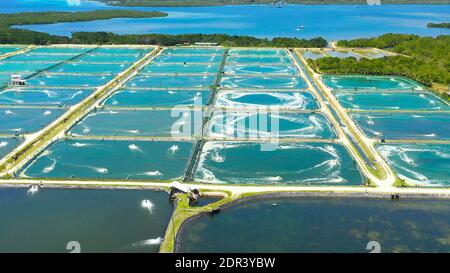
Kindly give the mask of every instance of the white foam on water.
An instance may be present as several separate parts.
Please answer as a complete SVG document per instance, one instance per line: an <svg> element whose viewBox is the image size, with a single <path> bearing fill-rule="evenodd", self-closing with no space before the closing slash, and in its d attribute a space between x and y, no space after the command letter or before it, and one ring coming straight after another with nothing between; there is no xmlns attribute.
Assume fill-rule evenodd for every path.
<svg viewBox="0 0 450 273"><path fill-rule="evenodd" d="M36 194L39 190L39 186L35 185L33 185L27 190L27 194L32 195Z"/></svg>
<svg viewBox="0 0 450 273"><path fill-rule="evenodd" d="M144 246L157 245L161 244L161 243L163 239L161 237L157 237L157 238L145 240L134 243L133 244L132 246Z"/></svg>
<svg viewBox="0 0 450 273"><path fill-rule="evenodd" d="M7 115L14 115L15 113L13 111L9 110L5 110L4 113Z"/></svg>
<svg viewBox="0 0 450 273"><path fill-rule="evenodd" d="M177 152L179 150L179 146L177 145L172 145L169 149L170 152L173 153Z"/></svg>
<svg viewBox="0 0 450 273"><path fill-rule="evenodd" d="M73 144L71 144L71 146L76 147L83 147L90 146L90 144L86 143L81 143L77 142Z"/></svg>
<svg viewBox="0 0 450 273"><path fill-rule="evenodd" d="M144 175L151 176L162 176L162 173L158 171L151 171L143 173Z"/></svg>
<svg viewBox="0 0 450 273"><path fill-rule="evenodd" d="M1 141L3 142L0 142L0 148L6 147L9 143L5 141Z"/></svg>
<svg viewBox="0 0 450 273"><path fill-rule="evenodd" d="M46 111L44 112L44 116L47 116L52 114L52 112L48 110L49 111Z"/></svg>
<svg viewBox="0 0 450 273"><path fill-rule="evenodd" d="M55 168L56 164L56 160L55 159L51 159L52 161L51 165L50 165L46 167L42 170L42 173L48 173L52 172Z"/></svg>
<svg viewBox="0 0 450 273"><path fill-rule="evenodd" d="M141 207L147 210L151 213L153 212L154 205L150 200L146 199L141 201Z"/></svg>
<svg viewBox="0 0 450 273"><path fill-rule="evenodd" d="M434 137L438 136L434 133L430 133L432 134L425 134L422 136L427 137Z"/></svg>
<svg viewBox="0 0 450 273"><path fill-rule="evenodd" d="M128 146L129 150L134 151L143 152L140 148L140 147L134 144L131 144Z"/></svg>

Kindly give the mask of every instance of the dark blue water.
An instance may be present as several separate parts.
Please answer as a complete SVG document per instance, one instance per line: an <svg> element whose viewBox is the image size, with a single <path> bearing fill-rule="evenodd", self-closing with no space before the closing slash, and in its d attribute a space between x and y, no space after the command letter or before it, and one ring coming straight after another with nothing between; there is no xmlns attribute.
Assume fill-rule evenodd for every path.
<svg viewBox="0 0 450 273"><path fill-rule="evenodd" d="M18 189L0 188L0 252L70 252L66 248L68 242L75 241L79 242L81 246L81 252L158 252L161 240L164 234L172 212L172 208L166 192L159 192L147 190L90 190L68 189L41 189L35 194L27 193L27 189Z"/></svg>
<svg viewBox="0 0 450 273"><path fill-rule="evenodd" d="M222 33L240 35L249 35L261 37L297 37L310 38L320 36L330 39L338 39L376 36L389 32L436 36L442 34L450 34L450 29L430 29L426 27L426 23L448 21L450 17L450 5L383 5L379 6L357 5L290 5L282 8L266 5L244 5L242 6L193 7L183 7L173 8L165 7L133 8L145 10L156 10L168 12L169 16L165 18L100 20L91 22L65 23L31 26L26 28L62 35L69 35L73 32L80 31L108 31L120 34L131 33L135 34L154 33L178 34L183 33ZM122 7L107 7L103 4L92 1L82 2L78 5L68 5L67 1L63 0L40 1L34 0L21 1L17 0L2 0L0 7L0 12L36 11L53 10L74 11L113 8L125 9ZM304 24L304 28L298 27Z"/></svg>
<svg viewBox="0 0 450 273"><path fill-rule="evenodd" d="M280 252L368 252L367 247L368 242L375 241L381 245L381 252L446 252L450 250L449 244L450 228L450 201L412 200L393 201L387 200L311 198L303 198L294 199L276 199L261 201L250 201L223 211L213 217L205 216L188 223L181 239L181 252L244 252L248 253L263 252L279 253Z"/></svg>

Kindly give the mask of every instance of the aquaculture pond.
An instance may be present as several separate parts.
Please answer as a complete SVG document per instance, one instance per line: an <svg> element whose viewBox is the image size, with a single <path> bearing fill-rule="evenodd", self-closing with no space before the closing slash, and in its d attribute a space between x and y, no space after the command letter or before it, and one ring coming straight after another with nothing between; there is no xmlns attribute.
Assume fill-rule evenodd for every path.
<svg viewBox="0 0 450 273"><path fill-rule="evenodd" d="M48 70L49 72L64 73L76 73L97 74L116 74L128 68L131 65L126 63L121 64L103 63L85 63L73 62L71 63L67 63L60 65Z"/></svg>
<svg viewBox="0 0 450 273"><path fill-rule="evenodd" d="M8 78L8 80L11 73L16 73L20 74L24 77L28 75L25 74L31 74L32 72L36 72L53 66L57 64L59 62L17 62L4 60L0 60L0 71L1 73L5 73Z"/></svg>
<svg viewBox="0 0 450 273"><path fill-rule="evenodd" d="M70 75L68 74L63 75L53 74L43 74L33 78L27 81L28 85L33 86L45 86L68 87L85 87L83 88L92 87L96 87L104 85L113 79L114 75L110 73L98 75L88 75L86 74L78 75L75 73Z"/></svg>
<svg viewBox="0 0 450 273"><path fill-rule="evenodd" d="M13 87L0 91L0 104L7 104L30 105L73 105L79 102L88 96L93 92L93 89L80 89L76 88L70 89L71 88L64 89L42 88Z"/></svg>
<svg viewBox="0 0 450 273"><path fill-rule="evenodd" d="M324 115L320 114L291 113L265 112L246 112L242 111L236 112L227 111L223 112L216 110L211 120L209 132L210 136L222 138L279 138L291 138L295 139L304 138L314 138L331 139L336 137L335 133L327 119Z"/></svg>
<svg viewBox="0 0 450 273"><path fill-rule="evenodd" d="M73 250L71 241L79 243L81 252L158 252L173 209L167 193L163 191L143 190L104 190L58 189L42 188L38 189L14 188L0 188L0 216L2 220L0 227L0 252L36 252L67 253Z"/></svg>
<svg viewBox="0 0 450 273"><path fill-rule="evenodd" d="M81 136L159 136L163 137L180 136L190 137L193 133L194 123L197 122L200 131L203 119L201 110L196 111L186 109L174 110L119 110L112 108L108 108L103 110L98 110L89 114L85 119L80 122L70 131L73 135Z"/></svg>
<svg viewBox="0 0 450 273"><path fill-rule="evenodd" d="M240 56L236 55L232 55L227 58L227 63L232 63L241 64L252 63L269 65L269 64L273 65L274 64L290 64L292 63L291 59L287 56L273 55L272 57L271 55L267 56L255 56L251 55L247 56L248 55Z"/></svg>
<svg viewBox="0 0 450 273"><path fill-rule="evenodd" d="M16 134L33 133L42 129L64 113L64 109L33 108L0 108L0 134Z"/></svg>
<svg viewBox="0 0 450 273"><path fill-rule="evenodd" d="M222 77L221 86L228 89L241 88L246 88L285 89L303 89L307 88L306 82L302 78L293 76L275 76L271 75L259 76L239 76L226 76Z"/></svg>
<svg viewBox="0 0 450 273"><path fill-rule="evenodd" d="M248 55L264 57L265 56L287 56L286 50L282 49L276 49L256 48L252 48L248 49L242 48L236 48L234 49L230 49L228 53L231 56L235 56Z"/></svg>
<svg viewBox="0 0 450 273"><path fill-rule="evenodd" d="M423 113L417 113L413 114L409 113L359 113L357 114L351 114L351 117L364 132L368 137L375 138L382 137L388 139L402 139L435 140L450 140L450 114L446 113L435 113L431 114Z"/></svg>
<svg viewBox="0 0 450 273"><path fill-rule="evenodd" d="M423 90L423 88L412 80L400 77L390 76L352 76L344 75L346 76L334 75L323 75L322 78L324 82L329 88L334 89L369 90Z"/></svg>
<svg viewBox="0 0 450 273"><path fill-rule="evenodd" d="M285 64L280 65L274 64L276 65L264 64L229 64L225 66L225 74L242 75L254 75L263 74L280 75L293 76L298 75L298 71L296 67L292 65L283 65Z"/></svg>
<svg viewBox="0 0 450 273"><path fill-rule="evenodd" d="M134 78L127 84L128 87L149 88L208 88L214 84L216 78L215 76L205 75L196 76L190 75L179 75L145 76L141 75Z"/></svg>
<svg viewBox="0 0 450 273"><path fill-rule="evenodd" d="M122 141L100 140L77 140L64 140L54 143L21 171L20 176L26 177L47 178L84 179L119 179L123 180L132 179L161 180L175 179L183 176L192 150L193 144L189 142L165 141Z"/></svg>
<svg viewBox="0 0 450 273"><path fill-rule="evenodd" d="M22 142L20 139L14 138L8 138L0 137L0 159L1 159L9 153L15 148Z"/></svg>
<svg viewBox="0 0 450 273"><path fill-rule="evenodd" d="M361 110L437 110L450 110L450 105L438 97L430 93L418 92L373 92L351 91L347 92L343 91L335 94L342 106L345 108Z"/></svg>
<svg viewBox="0 0 450 273"><path fill-rule="evenodd" d="M153 73L162 74L166 73L195 74L214 74L219 72L219 64L183 64L175 63L177 64L171 63L156 63L148 66L141 71L144 73Z"/></svg>
<svg viewBox="0 0 450 273"><path fill-rule="evenodd" d="M163 52L163 54L168 55L221 55L225 52L224 48L218 47L173 47L171 48L166 48Z"/></svg>
<svg viewBox="0 0 450 273"><path fill-rule="evenodd" d="M411 185L418 186L433 186L448 187L450 184L450 145L446 144L386 144L377 146L377 149L380 153L394 168L399 176Z"/></svg>
<svg viewBox="0 0 450 273"><path fill-rule="evenodd" d="M153 61L156 63L180 63L185 64L206 63L220 63L222 60L222 55L182 55L168 54L164 54L159 56Z"/></svg>
<svg viewBox="0 0 450 273"><path fill-rule="evenodd" d="M209 90L177 90L157 91L131 90L125 89L116 92L103 103L107 106L128 107L164 107L187 106L205 106L209 100L210 92Z"/></svg>
<svg viewBox="0 0 450 273"><path fill-rule="evenodd" d="M269 107L290 108L298 110L303 109L318 109L318 104L314 96L309 92L255 92L225 91L220 91L217 97L216 104L217 107L233 107L237 108L256 107Z"/></svg>
<svg viewBox="0 0 450 273"><path fill-rule="evenodd" d="M448 252L449 247L448 238L450 234L450 202L445 200L438 201L414 199L395 201L365 198L358 199L342 198L314 198L302 197L287 199L282 197L269 199L243 202L231 207L212 217L206 215L186 223L180 237L179 252L244 252L248 253L263 252L275 253L292 252L335 253L335 252L368 253L372 248L367 249L369 241L376 241L381 245L381 252Z"/></svg>
<svg viewBox="0 0 450 273"><path fill-rule="evenodd" d="M204 147L199 162L195 177L197 181L212 183L243 184L285 184L308 185L358 185L362 184L362 178L355 164L344 146L331 143L266 143L244 142L207 142Z"/></svg>
<svg viewBox="0 0 450 273"><path fill-rule="evenodd" d="M1 55L13 52L21 49L21 47L5 46L0 46L0 55Z"/></svg>

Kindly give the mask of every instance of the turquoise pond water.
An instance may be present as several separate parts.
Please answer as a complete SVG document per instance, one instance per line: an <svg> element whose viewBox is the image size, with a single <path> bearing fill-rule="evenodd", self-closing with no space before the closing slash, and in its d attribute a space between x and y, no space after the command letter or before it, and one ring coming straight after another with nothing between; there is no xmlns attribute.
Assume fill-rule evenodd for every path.
<svg viewBox="0 0 450 273"><path fill-rule="evenodd" d="M450 184L450 145L440 144L386 144L377 146L377 150L387 159L391 166L393 166L401 178L414 185L423 186L443 186L448 187Z"/></svg>
<svg viewBox="0 0 450 273"><path fill-rule="evenodd" d="M253 138L257 137L264 138L314 138L331 139L336 137L336 136L330 124L323 114L289 113L267 112L235 112L229 111L223 112L216 110L211 120L209 131L210 136L222 138Z"/></svg>
<svg viewBox="0 0 450 273"><path fill-rule="evenodd" d="M199 162L195 177L197 181L212 183L243 184L284 184L311 185L359 185L363 182L357 167L344 147L338 144L326 143L282 143L272 146L268 144L248 142L207 142L204 147Z"/></svg>
<svg viewBox="0 0 450 273"><path fill-rule="evenodd" d="M241 88L280 89L303 89L307 88L306 82L300 77L276 76L226 76L222 77L221 86L225 88Z"/></svg>
<svg viewBox="0 0 450 273"><path fill-rule="evenodd" d="M76 56L77 55L60 55L40 54L33 54L24 53L16 55L5 59L7 61L13 61L18 62L16 61L25 62L61 62L67 60Z"/></svg>
<svg viewBox="0 0 450 273"><path fill-rule="evenodd" d="M7 155L9 153L21 143L22 142L18 139L14 138L5 138L1 137L0 140L0 159Z"/></svg>
<svg viewBox="0 0 450 273"><path fill-rule="evenodd" d="M344 108L364 110L450 110L450 105L445 102L438 97L430 93L417 93L413 92L409 93L381 92L370 92L352 91L350 92L339 92L335 95Z"/></svg>
<svg viewBox="0 0 450 273"><path fill-rule="evenodd" d="M217 55L221 55L223 54L225 50L224 49L219 47L203 48L190 47L180 48L177 47L173 48L166 48L163 52L163 54L170 55Z"/></svg>
<svg viewBox="0 0 450 273"><path fill-rule="evenodd" d="M254 107L266 107L268 106L273 107L292 108L297 110L304 109L318 109L318 104L314 96L308 92L250 92L228 91L220 91L217 96L215 106L220 107L233 107L237 108Z"/></svg>
<svg viewBox="0 0 450 273"><path fill-rule="evenodd" d="M267 49L261 48L263 49L230 49L229 51L229 55L232 56L252 55L261 56L287 56L286 50L282 49Z"/></svg>
<svg viewBox="0 0 450 273"><path fill-rule="evenodd" d="M168 194L162 191L140 190L90 190L68 189L52 189L42 188L34 194L27 193L27 189L1 188L0 196L0 216L3 220L0 226L0 252L56 252L67 253L71 251L65 248L69 242L76 241L80 243L82 252L158 252L162 238L168 225L173 208L168 199Z"/></svg>
<svg viewBox="0 0 450 273"><path fill-rule="evenodd" d="M48 70L51 74L52 72L63 73L74 73L103 74L116 74L123 71L128 68L131 64L97 64L75 63L65 63L65 64L58 66Z"/></svg>
<svg viewBox="0 0 450 273"><path fill-rule="evenodd" d="M213 217L204 216L187 223L180 239L180 252L243 252L248 253L267 252L271 253L294 252L333 252L368 253L367 244L372 240L380 243L382 252L448 252L449 247L448 240L450 233L450 201L416 200L402 200L398 202L378 199L316 198L299 197L290 199L276 198L254 201L248 201L226 209Z"/></svg>
<svg viewBox="0 0 450 273"><path fill-rule="evenodd" d="M449 34L449 29L426 28L428 22L446 22L450 13L450 5L383 5L379 6L359 5L287 5L282 8L272 5L238 5L236 6L187 7L135 7L130 9L149 10L156 10L168 12L169 16L162 18L120 18L109 20L99 20L83 22L61 23L45 25L19 26L25 28L61 35L69 35L73 32L82 31L103 31L121 34L137 34L156 33L177 34L194 33L215 34L246 35L271 38L276 37L283 37L314 38L320 36L330 40L347 39L376 36L387 33L403 33L430 36ZM22 11L80 11L104 9L124 9L124 7L107 6L97 1L82 1L77 5L70 5L71 1L61 0L48 0L44 3L40 0L3 0L0 11L9 13ZM301 24L304 28L298 29Z"/></svg>
<svg viewBox="0 0 450 273"><path fill-rule="evenodd" d="M365 89L392 90L424 90L419 85L411 80L404 78L392 76L349 76L327 75L322 76L322 77L325 84L332 89L360 89L367 90Z"/></svg>
<svg viewBox="0 0 450 273"><path fill-rule="evenodd" d="M185 168L187 167L193 144L189 142L165 141L158 142L146 141L118 141L96 140L63 140L53 144L21 171L20 176L42 178L107 179L120 179L122 180L131 179L161 180L176 179L184 175ZM127 164L123 164L125 159Z"/></svg>
<svg viewBox="0 0 450 273"><path fill-rule="evenodd" d="M375 138L382 136L383 138L390 139L401 139L450 140L450 114L439 113L433 114L424 114L420 113L414 114L405 113L401 114L373 113L367 114L351 114L351 117L364 132L368 137Z"/></svg>
<svg viewBox="0 0 450 273"><path fill-rule="evenodd" d="M0 72L8 74L8 78L10 73L14 73L21 72L22 76L24 72L34 72L40 70L42 70L48 68L57 64L59 62L43 62L33 63L25 62L27 63L21 62L0 61Z"/></svg>
<svg viewBox="0 0 450 273"><path fill-rule="evenodd" d="M188 74L193 73L219 73L219 63L213 64L185 64L187 65L179 64L175 64L167 63L169 64L161 63L156 63L148 66L143 69L142 72L147 73L159 73L157 74L166 73L184 73Z"/></svg>
<svg viewBox="0 0 450 273"><path fill-rule="evenodd" d="M222 60L222 55L181 55L169 54L171 55L166 54L166 55L163 54L159 56L154 60L154 63L182 63L186 64L197 63L220 63Z"/></svg>
<svg viewBox="0 0 450 273"><path fill-rule="evenodd" d="M136 54L132 55L121 55L91 54L87 54L80 57L75 60L76 62L91 63L129 63L137 61L138 59L143 57L143 55Z"/></svg>
<svg viewBox="0 0 450 273"><path fill-rule="evenodd" d="M43 74L36 77L27 80L28 85L35 86L41 86L72 87L78 87L83 88L92 87L96 87L104 85L114 78L114 74L108 75L61 75Z"/></svg>
<svg viewBox="0 0 450 273"><path fill-rule="evenodd" d="M273 56L246 56L232 55L227 58L227 63L234 63L243 64L247 63L268 64L290 64L292 63L291 59L287 56L281 56L277 55Z"/></svg>
<svg viewBox="0 0 450 273"><path fill-rule="evenodd" d="M225 66L225 74L233 74L237 75L244 74L256 75L261 74L267 74L282 75L293 76L298 75L298 71L296 67L291 65L274 65L252 64L229 64Z"/></svg>
<svg viewBox="0 0 450 273"><path fill-rule="evenodd" d="M81 54L93 49L93 47L76 47L70 46L72 47L40 47L29 51L29 53L50 54L65 54L76 55Z"/></svg>
<svg viewBox="0 0 450 273"><path fill-rule="evenodd" d="M124 89L116 92L103 103L107 106L128 107L173 107L181 105L184 106L203 106L207 104L209 100L210 91L208 90L203 91L183 90L153 91L141 91L143 90L136 91Z"/></svg>
<svg viewBox="0 0 450 273"><path fill-rule="evenodd" d="M150 52L154 49L154 47L142 48L129 48L125 47L121 46L123 47L99 47L97 48L93 51L90 53L97 54L118 55L142 55L146 54Z"/></svg>
<svg viewBox="0 0 450 273"><path fill-rule="evenodd" d="M178 136L191 136L194 127L195 111L187 110L181 110L178 112L174 110L117 110L113 108L103 110L99 110L91 113L71 130L71 133L75 135L92 136L159 136L163 137ZM197 130L201 130L202 122L202 115L201 110L197 111L198 122L198 126Z"/></svg>
<svg viewBox="0 0 450 273"><path fill-rule="evenodd" d="M32 133L37 131L43 128L49 124L57 118L64 113L65 109L50 109L28 108L0 108L0 134L17 134Z"/></svg>
<svg viewBox="0 0 450 273"><path fill-rule="evenodd" d="M36 88L26 88L14 87L0 91L0 104L5 104L34 105L72 105L76 104L88 96L93 92L93 89L58 89Z"/></svg>
<svg viewBox="0 0 450 273"><path fill-rule="evenodd" d="M215 83L216 77L207 75L194 76L190 75L191 76L167 75L161 76L138 76L132 79L127 85L129 87L152 88L180 88L184 89L189 88L208 88Z"/></svg>
<svg viewBox="0 0 450 273"><path fill-rule="evenodd" d="M19 47L14 47L4 46L0 46L0 55L10 53L18 50L22 48Z"/></svg>

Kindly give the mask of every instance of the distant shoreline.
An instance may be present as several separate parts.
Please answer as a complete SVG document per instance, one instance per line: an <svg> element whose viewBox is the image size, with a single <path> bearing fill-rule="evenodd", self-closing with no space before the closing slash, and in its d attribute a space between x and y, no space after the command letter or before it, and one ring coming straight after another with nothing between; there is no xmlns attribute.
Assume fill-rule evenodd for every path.
<svg viewBox="0 0 450 273"><path fill-rule="evenodd" d="M86 1L95 1L104 3L110 6L142 7L197 7L220 6L231 6L254 5L271 5L275 6L296 5L351 5L356 6L365 5L369 5L367 0L333 0L288 0L283 3L277 1L265 0L186 0L132 0L134 1L126 0L83 0ZM399 0L389 0L385 1L381 0L381 5L450 5L449 0L436 0L427 2L421 1Z"/></svg>

